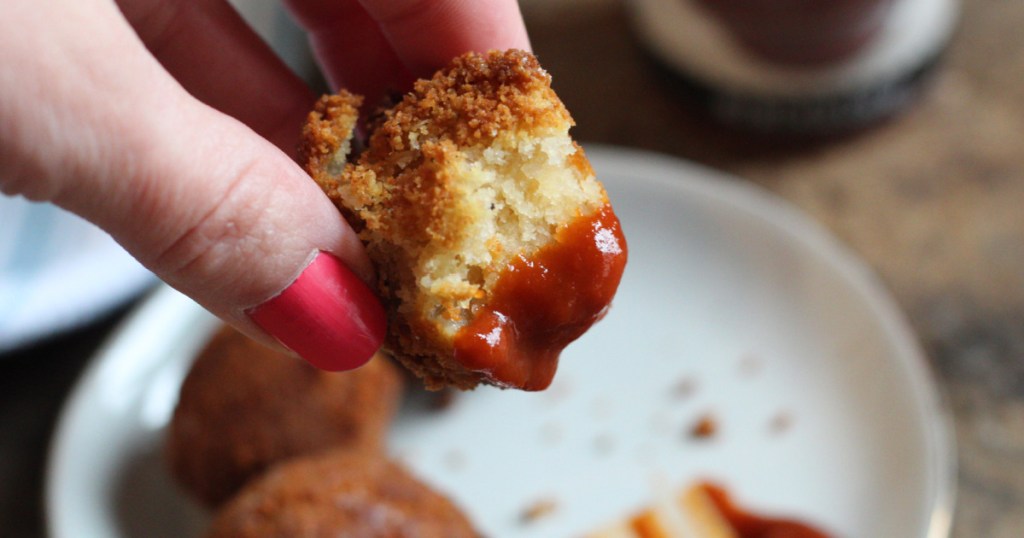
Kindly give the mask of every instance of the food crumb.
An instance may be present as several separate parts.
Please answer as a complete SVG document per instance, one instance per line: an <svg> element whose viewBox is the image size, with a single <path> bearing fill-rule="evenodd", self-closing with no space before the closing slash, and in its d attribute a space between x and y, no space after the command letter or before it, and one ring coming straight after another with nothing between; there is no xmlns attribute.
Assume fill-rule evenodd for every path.
<svg viewBox="0 0 1024 538"><path fill-rule="evenodd" d="M789 413L783 412L779 412L773 417L769 423L769 432L776 435L782 434L789 430L792 426L793 418Z"/></svg>
<svg viewBox="0 0 1024 538"><path fill-rule="evenodd" d="M689 437L695 439L708 439L716 435L718 428L718 423L714 416L708 413L700 417L690 428L689 433Z"/></svg>
<svg viewBox="0 0 1024 538"><path fill-rule="evenodd" d="M524 508L520 515L520 522L523 524L531 524L543 518L548 517L557 511L558 505L554 499L550 498L542 498L532 503Z"/></svg>
<svg viewBox="0 0 1024 538"><path fill-rule="evenodd" d="M696 391L697 387L696 380L689 376L686 376L679 379L671 388L671 396L676 399L682 400L690 398Z"/></svg>

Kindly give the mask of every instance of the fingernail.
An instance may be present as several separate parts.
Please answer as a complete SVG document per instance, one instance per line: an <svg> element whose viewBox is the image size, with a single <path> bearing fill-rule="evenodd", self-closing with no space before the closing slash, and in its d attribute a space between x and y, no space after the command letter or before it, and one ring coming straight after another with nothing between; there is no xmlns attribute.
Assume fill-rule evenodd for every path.
<svg viewBox="0 0 1024 538"><path fill-rule="evenodd" d="M366 363L380 347L385 336L386 320L382 305L366 284L339 259L330 253L320 252L292 284L278 295L245 312L261 328L291 350L316 367L324 370L335 371L354 369Z"/></svg>

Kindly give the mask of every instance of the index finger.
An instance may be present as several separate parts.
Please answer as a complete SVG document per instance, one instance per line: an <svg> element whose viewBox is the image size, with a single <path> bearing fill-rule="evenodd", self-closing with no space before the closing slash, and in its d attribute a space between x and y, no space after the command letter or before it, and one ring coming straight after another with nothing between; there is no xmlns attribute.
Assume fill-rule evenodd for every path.
<svg viewBox="0 0 1024 538"><path fill-rule="evenodd" d="M369 90L371 94L380 86L409 83L408 75L427 76L457 56L469 51L484 52L491 49L521 48L529 51L530 45L516 0L287 0L288 6L310 33L328 77L332 81L354 83L356 91Z"/></svg>
<svg viewBox="0 0 1024 538"><path fill-rule="evenodd" d="M457 56L469 51L484 52L493 49L515 48L529 50L530 44L517 1L510 0L360 0L365 10L378 24L398 56L410 71L418 75L428 75Z"/></svg>

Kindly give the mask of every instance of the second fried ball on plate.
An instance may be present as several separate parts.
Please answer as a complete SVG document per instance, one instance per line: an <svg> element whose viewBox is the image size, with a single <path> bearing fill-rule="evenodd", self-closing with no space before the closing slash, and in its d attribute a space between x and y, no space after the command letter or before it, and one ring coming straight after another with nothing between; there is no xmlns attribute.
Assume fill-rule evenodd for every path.
<svg viewBox="0 0 1024 538"><path fill-rule="evenodd" d="M402 382L396 368L385 357L377 356L362 368L349 372L326 372L318 370L301 360L263 346L229 327L217 332L195 360L181 388L179 399L169 426L167 452L172 475L186 491L209 507L218 505L235 493L244 483L278 461L338 446L370 451L383 450L384 437L399 404Z"/></svg>
<svg viewBox="0 0 1024 538"><path fill-rule="evenodd" d="M473 538L479 536L466 516L448 499L411 474L408 470L378 453L355 452L350 450L336 450L286 462L275 467L259 479L249 484L216 515L206 538L321 537L398 538Z"/></svg>

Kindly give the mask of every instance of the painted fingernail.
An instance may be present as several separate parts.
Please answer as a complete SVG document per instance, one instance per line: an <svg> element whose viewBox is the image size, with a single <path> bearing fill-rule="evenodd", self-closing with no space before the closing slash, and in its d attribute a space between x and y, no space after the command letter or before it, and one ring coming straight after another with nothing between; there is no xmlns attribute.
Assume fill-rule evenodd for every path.
<svg viewBox="0 0 1024 538"><path fill-rule="evenodd" d="M293 283L278 295L251 309L246 312L255 323L285 346L318 368L331 371L349 370L365 364L381 346L385 335L386 319L382 305L367 285L339 259L330 253L320 252Z"/></svg>

